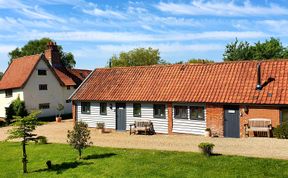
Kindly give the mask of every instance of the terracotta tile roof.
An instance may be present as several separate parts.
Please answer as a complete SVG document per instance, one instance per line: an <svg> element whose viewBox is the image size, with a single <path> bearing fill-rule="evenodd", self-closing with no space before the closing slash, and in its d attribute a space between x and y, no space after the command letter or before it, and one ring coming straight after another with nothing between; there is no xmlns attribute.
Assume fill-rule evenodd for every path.
<svg viewBox="0 0 288 178"><path fill-rule="evenodd" d="M0 90L7 89L17 88L21 88L26 82L28 80L36 65L40 59L41 55L39 54L35 55L27 56L15 59L9 66L5 73L4 74L2 79L0 82Z"/></svg>
<svg viewBox="0 0 288 178"><path fill-rule="evenodd" d="M64 67L64 69L58 68L53 68L53 70L54 70L56 74L63 83L65 86L72 86L76 85L76 84L71 77L70 78L68 73L67 75L67 71Z"/></svg>
<svg viewBox="0 0 288 178"><path fill-rule="evenodd" d="M79 86L82 82L86 76L88 76L91 71L90 70L76 69L68 69L64 67L58 68L52 67L44 56L45 55L38 54L37 55L27 56L15 59L13 61L4 74L2 79L0 82L0 90L22 88L28 80L33 71L41 57L42 56L45 61L52 72L56 77L60 84L60 85L69 86Z"/></svg>
<svg viewBox="0 0 288 178"><path fill-rule="evenodd" d="M57 68L53 67L54 70L60 79L64 84L66 86L79 86L86 77L90 74L91 70L77 69L61 68Z"/></svg>
<svg viewBox="0 0 288 178"><path fill-rule="evenodd" d="M257 64L260 61L250 61L223 63L194 65L190 64L180 65L164 65L140 67L106 68L100 69L96 69L86 81L75 93L72 97L73 100L120 101L175 102L219 103L233 103L238 104L242 103L257 104L288 104L288 60L273 60L269 61L261 61L261 67L262 85L270 76L276 80L271 82L260 91L256 91L257 75Z"/></svg>

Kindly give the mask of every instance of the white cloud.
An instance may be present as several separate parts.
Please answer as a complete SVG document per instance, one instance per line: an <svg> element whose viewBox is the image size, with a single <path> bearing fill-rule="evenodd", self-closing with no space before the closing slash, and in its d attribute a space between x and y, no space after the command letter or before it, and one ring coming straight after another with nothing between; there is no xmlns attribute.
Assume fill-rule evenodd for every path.
<svg viewBox="0 0 288 178"><path fill-rule="evenodd" d="M4 54L8 54L8 52L9 52L16 48L18 46L14 45L10 45L0 44L0 53Z"/></svg>
<svg viewBox="0 0 288 178"><path fill-rule="evenodd" d="M191 51L195 51L200 52L198 51L205 52L210 51L221 50L224 48L222 44L190 44L170 43L162 43L158 44L148 43L141 43L143 44L123 45L98 45L97 48L102 51L112 53L118 53L122 51L127 51L131 50L135 48L145 48L150 47L155 48L160 50L160 52L170 53L175 52Z"/></svg>
<svg viewBox="0 0 288 178"><path fill-rule="evenodd" d="M24 8L28 8L29 6L22 3L21 1L17 0L0 0L0 8L7 9L15 9Z"/></svg>
<svg viewBox="0 0 288 178"><path fill-rule="evenodd" d="M192 0L190 4L167 2L160 2L155 7L164 12L168 12L174 14L182 14L196 16L206 15L221 16L261 16L282 15L288 15L288 9L275 4L271 4L268 6L256 6L251 4L250 1L244 1L243 5L238 5L232 1L227 3L218 1L212 1Z"/></svg>
<svg viewBox="0 0 288 178"><path fill-rule="evenodd" d="M215 31L195 33L183 32L176 32L156 34L135 33L129 32L113 32L91 31L84 31L62 32L45 32L33 31L28 33L26 32L20 32L13 38L19 38L20 35L23 40L28 40L32 39L45 37L49 37L56 40L65 41L79 41L102 42L144 42L179 41L204 40L223 40L239 38L253 39L257 39L263 37L270 37L271 35L262 32L246 31L239 32L233 31ZM3 38L5 39L5 36L0 37L0 39ZM12 38L10 36L6 38Z"/></svg>
<svg viewBox="0 0 288 178"><path fill-rule="evenodd" d="M110 10L102 10L98 8L93 8L95 9L89 10L84 9L83 12L88 14L96 16L109 17L114 17L122 19L125 19L125 17L122 13Z"/></svg>
<svg viewBox="0 0 288 178"><path fill-rule="evenodd" d="M36 19L53 20L62 22L66 21L61 18L46 12L38 6L34 6L32 10L32 8L25 8L19 9L19 12L26 16L32 18L32 19Z"/></svg>

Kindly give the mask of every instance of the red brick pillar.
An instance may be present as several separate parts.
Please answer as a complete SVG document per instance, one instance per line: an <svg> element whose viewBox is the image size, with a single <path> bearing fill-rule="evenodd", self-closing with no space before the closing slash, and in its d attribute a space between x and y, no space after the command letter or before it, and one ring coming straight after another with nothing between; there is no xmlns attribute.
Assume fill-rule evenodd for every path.
<svg viewBox="0 0 288 178"><path fill-rule="evenodd" d="M173 128L173 113L172 108L173 110L172 105L172 103L168 103L168 133L169 135L172 134Z"/></svg>
<svg viewBox="0 0 288 178"><path fill-rule="evenodd" d="M75 101L72 101L72 119L75 125L76 121L76 114L77 110L76 112L76 106Z"/></svg>

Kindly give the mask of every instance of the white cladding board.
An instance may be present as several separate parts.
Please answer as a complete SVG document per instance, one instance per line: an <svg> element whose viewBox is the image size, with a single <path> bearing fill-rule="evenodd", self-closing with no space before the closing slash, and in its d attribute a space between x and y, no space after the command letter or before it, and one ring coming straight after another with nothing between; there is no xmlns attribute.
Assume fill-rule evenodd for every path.
<svg viewBox="0 0 288 178"><path fill-rule="evenodd" d="M173 132L178 133L187 133L192 134L203 135L205 131L206 127L206 110L204 105L187 104L183 103L181 104L174 104L173 107ZM174 116L174 105L179 105L191 107L189 106L204 106L204 120L196 120L180 119L176 119ZM190 111L188 108L188 117L190 116Z"/></svg>
<svg viewBox="0 0 288 178"><path fill-rule="evenodd" d="M107 106L107 115L100 115L100 103L98 102L91 102L90 105L90 114L82 114L81 111L81 102L77 102L77 116L76 116L78 121L82 121L88 124L88 127L96 127L96 124L99 122L104 122L105 124L105 128L108 128L115 129L116 125L115 117L115 113L114 108L115 110L115 104L113 103L111 103L113 105L113 109L109 109L111 108L109 106L110 102Z"/></svg>
<svg viewBox="0 0 288 178"><path fill-rule="evenodd" d="M154 118L153 115L153 104L151 103L141 103L141 117L134 117L133 114L133 103L127 103L126 107L127 109L126 111L127 115L127 119L126 126L127 130L129 129L129 125L134 123L135 120L144 119L150 120L153 124L156 133L168 133L168 121L167 116L168 114L167 105L165 105L165 114L166 118Z"/></svg>
<svg viewBox="0 0 288 178"><path fill-rule="evenodd" d="M90 114L81 114L81 102L76 102L77 119L87 123L89 127L96 127L97 122L104 122L106 128L116 129L116 124L115 103L109 102L107 104L107 115L100 115L100 102L91 102L90 105L91 106L90 110ZM168 118L167 120L168 113L167 104L165 110L166 118L153 118L153 103L141 103L141 117L133 117L133 103L126 103L126 129L129 130L129 125L134 123L135 120L144 119L151 120L155 129L156 133L168 133ZM178 133L183 133L196 134L203 135L206 127L206 121L192 120L174 119L174 108L173 106L173 132ZM187 106L195 106L192 104L187 104ZM205 108L204 113L206 119L206 110ZM110 105L113 105L111 110ZM185 103L181 105L186 105ZM189 116L189 110L188 113Z"/></svg>

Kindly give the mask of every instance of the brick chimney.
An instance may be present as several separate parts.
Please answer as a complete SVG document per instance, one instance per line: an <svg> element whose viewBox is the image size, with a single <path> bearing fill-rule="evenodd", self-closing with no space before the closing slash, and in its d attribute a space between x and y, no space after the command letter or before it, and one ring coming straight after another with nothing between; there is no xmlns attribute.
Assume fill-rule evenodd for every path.
<svg viewBox="0 0 288 178"><path fill-rule="evenodd" d="M49 62L53 67L62 67L61 58L56 42L54 42L50 41L49 43L48 41L47 48L49 49L45 50L45 56Z"/></svg>

